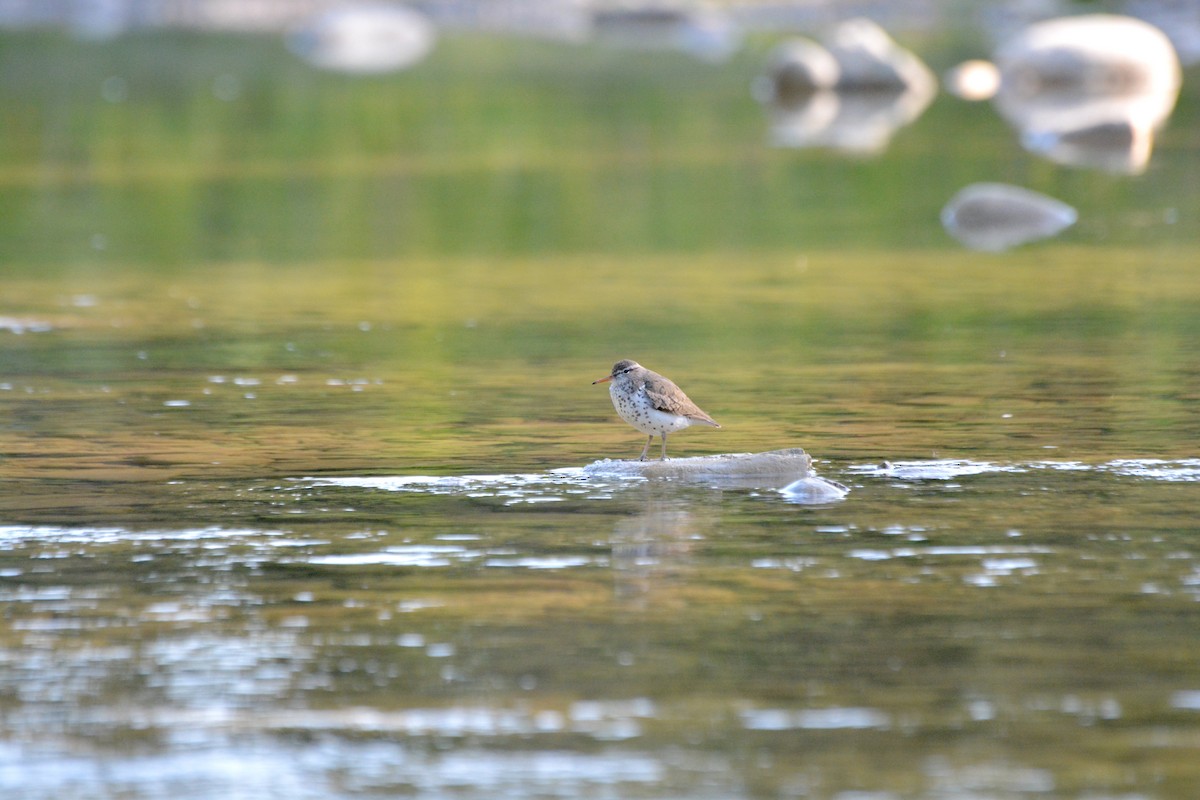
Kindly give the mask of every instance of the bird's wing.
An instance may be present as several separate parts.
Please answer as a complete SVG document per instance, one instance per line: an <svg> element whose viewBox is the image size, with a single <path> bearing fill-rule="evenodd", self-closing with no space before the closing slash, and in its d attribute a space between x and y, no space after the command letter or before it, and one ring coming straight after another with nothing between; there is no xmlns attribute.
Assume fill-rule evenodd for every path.
<svg viewBox="0 0 1200 800"><path fill-rule="evenodd" d="M718 423L700 408L681 390L672 381L660 375L656 375L647 379L645 386L646 393L654 408L658 410L686 417L719 427Z"/></svg>

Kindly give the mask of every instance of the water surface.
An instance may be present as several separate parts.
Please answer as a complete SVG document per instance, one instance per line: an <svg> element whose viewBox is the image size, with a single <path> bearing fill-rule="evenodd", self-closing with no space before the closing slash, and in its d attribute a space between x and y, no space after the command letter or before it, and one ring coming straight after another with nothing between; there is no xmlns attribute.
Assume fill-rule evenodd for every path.
<svg viewBox="0 0 1200 800"><path fill-rule="evenodd" d="M1023 153L991 110L941 98L877 160L769 149L765 119L748 94L755 52L718 67L673 57L449 39L419 71L359 82L310 72L281 48L220 39L133 37L117 45L6 36L0 214L0 408L0 789L19 798L442 797L1190 798L1200 778L1200 565L1195 547L1200 421L1196 102L1190 83L1145 176L1114 176L1051 166ZM843 502L802 506L776 490L586 477L584 464L640 452L641 436L617 420L598 378L624 356L670 375L724 427L673 436L676 456L805 447L823 474L852 487ZM1082 221L1057 240L998 255L963 252L937 225L938 209L965 182L1010 179L1072 202ZM238 76L239 94L211 90L220 75ZM929 59L948 48L931 36Z"/></svg>

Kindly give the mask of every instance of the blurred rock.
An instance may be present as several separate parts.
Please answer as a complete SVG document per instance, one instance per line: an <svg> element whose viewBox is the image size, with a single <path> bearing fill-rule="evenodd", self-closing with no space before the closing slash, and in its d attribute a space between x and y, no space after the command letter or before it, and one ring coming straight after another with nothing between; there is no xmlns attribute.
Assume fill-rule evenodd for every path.
<svg viewBox="0 0 1200 800"><path fill-rule="evenodd" d="M1100 14L1061 18L1033 24L1004 43L995 53L995 65L999 78L993 102L1003 117L1020 132L1024 147L1058 163L1131 174L1141 172L1149 161L1155 132L1165 123L1175 105L1181 81L1181 66L1168 37L1154 26L1134 18ZM951 72L957 94L975 100L962 84L978 67L963 66Z"/></svg>
<svg viewBox="0 0 1200 800"><path fill-rule="evenodd" d="M1053 198L1024 188L998 183L976 183L968 186L956 194L941 211L941 221L947 231L968 248L981 251L998 252L1030 242L1054 236L1073 224L1078 216L1074 208Z"/></svg>
<svg viewBox="0 0 1200 800"><path fill-rule="evenodd" d="M591 29L593 39L601 44L643 50L673 50L687 53L703 60L716 62L725 61L741 46L741 31L722 9L690 6L679 4L660 3L651 5L596 9L592 12Z"/></svg>
<svg viewBox="0 0 1200 800"><path fill-rule="evenodd" d="M914 54L897 44L882 27L870 20L861 18L846 21L835 27L823 41L839 65L839 77L835 88L841 91L887 90L902 91L915 90L932 96L936 91L936 80L924 63Z"/></svg>
<svg viewBox="0 0 1200 800"><path fill-rule="evenodd" d="M896 131L921 115L936 93L936 79L917 57L895 43L881 27L866 19L855 19L838 25L821 44L800 38L783 43L771 53L765 71L752 85L753 96L769 110L773 142L784 147L828 147L849 152L869 154L883 151Z"/></svg>
<svg viewBox="0 0 1200 800"><path fill-rule="evenodd" d="M840 68L836 59L825 47L809 39L795 38L778 45L770 54L764 74L758 77L753 84L753 94L760 102L781 104L785 105L802 101L815 92L832 90L840 77Z"/></svg>
<svg viewBox="0 0 1200 800"><path fill-rule="evenodd" d="M1130 15L1146 21L1162 30L1170 39L1176 51L1177 55L1184 65L1190 66L1200 62L1200 7L1195 0L1127 0L1123 5L1123 10Z"/></svg>
<svg viewBox="0 0 1200 800"><path fill-rule="evenodd" d="M287 43L291 51L317 68L350 73L381 73L399 70L421 61L432 49L436 38L434 26L425 16L405 6L367 3L345 5L319 14L304 22L288 34Z"/></svg>

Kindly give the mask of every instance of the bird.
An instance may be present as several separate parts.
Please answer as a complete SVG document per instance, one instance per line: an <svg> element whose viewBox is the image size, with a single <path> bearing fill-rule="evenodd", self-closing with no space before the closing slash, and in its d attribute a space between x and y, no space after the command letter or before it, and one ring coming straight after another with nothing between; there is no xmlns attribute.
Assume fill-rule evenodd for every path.
<svg viewBox="0 0 1200 800"><path fill-rule="evenodd" d="M615 363L610 374L594 381L592 385L608 382L611 399L618 414L623 420L641 432L649 435L638 461L646 461L650 445L655 435L660 435L662 442L661 460L667 459L667 435L698 424L721 428L714 419L701 409L671 380L644 367L635 361L626 359Z"/></svg>

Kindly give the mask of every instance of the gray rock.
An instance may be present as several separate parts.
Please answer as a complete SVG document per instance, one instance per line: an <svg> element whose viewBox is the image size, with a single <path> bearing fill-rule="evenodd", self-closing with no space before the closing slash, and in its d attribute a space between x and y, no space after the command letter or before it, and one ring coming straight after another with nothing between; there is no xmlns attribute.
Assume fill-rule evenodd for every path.
<svg viewBox="0 0 1200 800"><path fill-rule="evenodd" d="M1077 213L1074 208L1051 197L1020 187L997 183L976 183L968 186L956 194L942 210L941 221L947 232L971 249L993 252L1003 251L1019 245L1056 235L1076 221Z"/></svg>

